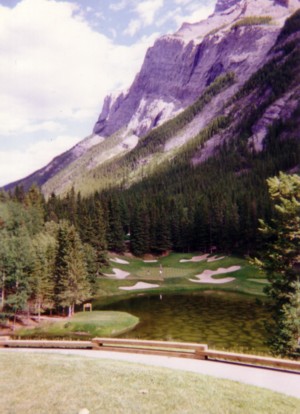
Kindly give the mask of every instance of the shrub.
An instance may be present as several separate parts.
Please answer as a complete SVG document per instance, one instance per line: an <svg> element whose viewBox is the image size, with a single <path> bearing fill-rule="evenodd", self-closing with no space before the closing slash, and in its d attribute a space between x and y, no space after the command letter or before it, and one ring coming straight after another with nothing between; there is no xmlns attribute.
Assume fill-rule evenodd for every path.
<svg viewBox="0 0 300 414"><path fill-rule="evenodd" d="M272 20L272 17L270 16L249 16L251 17L246 17L240 20L233 24L232 28L237 28L243 26L248 26L259 25L270 24Z"/></svg>

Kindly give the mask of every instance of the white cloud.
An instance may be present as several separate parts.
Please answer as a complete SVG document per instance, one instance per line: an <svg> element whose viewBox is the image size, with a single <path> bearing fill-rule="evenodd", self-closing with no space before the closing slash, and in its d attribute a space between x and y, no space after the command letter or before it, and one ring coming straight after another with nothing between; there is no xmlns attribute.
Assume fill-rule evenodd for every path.
<svg viewBox="0 0 300 414"><path fill-rule="evenodd" d="M140 19L142 20L143 26L147 26L152 24L154 20L154 18L157 12L162 8L164 4L164 0L147 0L138 3L135 9Z"/></svg>
<svg viewBox="0 0 300 414"><path fill-rule="evenodd" d="M110 28L109 32L110 32L113 39L116 39L117 35L117 31L113 28Z"/></svg>
<svg viewBox="0 0 300 414"><path fill-rule="evenodd" d="M191 0L175 0L175 3L179 5L185 5L191 2Z"/></svg>
<svg viewBox="0 0 300 414"><path fill-rule="evenodd" d="M0 149L0 181L1 185L23 177L46 164L55 156L73 146L81 137L76 135L86 122L90 126L90 130L86 131L86 135L90 132L98 115L105 95L130 86L143 61L147 47L152 45L159 33L154 33L129 46L118 45L92 27L92 20L87 21L87 14L92 11L85 4L81 8L72 1L38 0L20 0L16 6L11 8L0 5ZM135 14L127 29L131 37L141 29L152 25L152 29L169 19L177 22L178 26L184 21L196 21L203 18L206 9L199 7L199 1L176 0L178 7L173 9L168 7L166 14L158 13L164 5L164 0L119 0L110 4L109 9L117 11L128 7ZM32 138L40 136L42 142L27 145L26 150L24 143L32 133ZM50 134L58 137L51 141L45 139ZM22 150L16 149L24 137ZM61 135L68 130L69 137ZM14 150L8 150L14 145Z"/></svg>
<svg viewBox="0 0 300 414"><path fill-rule="evenodd" d="M41 141L37 142L31 145L24 151L17 150L5 151L0 151L0 163L1 167L0 174L0 186L1 186L25 177L29 175L33 172L43 167L57 155L69 149L79 141L78 137L65 135L61 135L54 139L55 140Z"/></svg>
<svg viewBox="0 0 300 414"><path fill-rule="evenodd" d="M182 12L173 15L173 18L179 28L181 26L183 22L194 23L196 23L207 18L210 14L211 15L214 9L214 3L198 7L200 6L193 3L192 3L184 13Z"/></svg>
<svg viewBox="0 0 300 414"><path fill-rule="evenodd" d="M207 18L213 11L215 2L214 0L211 0L207 3L203 5L199 4L199 1L187 0L175 0L175 2L178 6L170 9L165 13L160 15L155 24L159 27L164 25L168 22L172 21L176 23L177 29L185 22L191 23L195 23Z"/></svg>
<svg viewBox="0 0 300 414"><path fill-rule="evenodd" d="M177 7L173 9L168 11L169 12L165 13L157 19L156 24L157 26L161 26L165 24L166 22L171 21L175 21L177 24L177 22L180 18L182 15L182 11L180 7Z"/></svg>
<svg viewBox="0 0 300 414"><path fill-rule="evenodd" d="M98 108L108 91L128 86L141 65L147 45L134 45L130 47L115 45L105 36L93 30L79 13L74 3L45 0L22 0L14 9L0 7L0 133L7 134L18 133L24 128L54 120L73 119L78 108L84 113L93 113Z"/></svg>
<svg viewBox="0 0 300 414"><path fill-rule="evenodd" d="M46 122L42 122L34 124L29 125L23 129L23 132L27 133L39 131L45 131L54 133L60 132L64 130L64 126L60 123L53 121L44 121Z"/></svg>
<svg viewBox="0 0 300 414"><path fill-rule="evenodd" d="M138 2L134 8L134 12L137 14L137 18L131 19L127 27L123 33L126 35L133 36L142 28L147 27L153 24L157 13L164 5L164 0L145 0L147 1Z"/></svg>
<svg viewBox="0 0 300 414"><path fill-rule="evenodd" d="M120 11L122 10L127 6L128 2L129 1L123 0L120 1L116 3L113 3L109 5L109 9L113 11Z"/></svg>
<svg viewBox="0 0 300 414"><path fill-rule="evenodd" d="M127 27L124 31L123 33L126 35L133 36L139 31L142 26L142 24L140 20L138 19L132 19L129 23Z"/></svg>
<svg viewBox="0 0 300 414"><path fill-rule="evenodd" d="M146 50L153 42L157 34L140 39L138 43L128 46L118 45L93 29L73 3L48 0L21 0L14 9L0 6L0 184L3 185L23 177L44 166L55 156L68 149L93 128L93 124L99 115L104 98L106 94L129 87L141 66ZM23 145L33 133L31 141L40 134L41 143ZM78 128L81 132L86 122L89 129L78 137ZM58 137L53 140L46 140L50 134ZM68 130L69 137L60 135Z"/></svg>
<svg viewBox="0 0 300 414"><path fill-rule="evenodd" d="M209 4L211 5L204 6L200 8L195 10L192 14L190 18L190 21L193 22L197 22L205 19L213 13L215 6L214 4Z"/></svg>

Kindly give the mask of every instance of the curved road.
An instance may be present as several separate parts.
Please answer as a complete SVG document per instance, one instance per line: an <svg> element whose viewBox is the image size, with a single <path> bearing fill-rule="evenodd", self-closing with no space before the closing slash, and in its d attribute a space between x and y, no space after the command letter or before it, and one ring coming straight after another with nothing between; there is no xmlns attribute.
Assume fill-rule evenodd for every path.
<svg viewBox="0 0 300 414"><path fill-rule="evenodd" d="M78 350L28 349L6 349L4 348L0 351L11 352L32 352L61 353L69 355L77 355L86 356L91 358L110 359L168 368L192 372L240 382L268 389L295 397L300 398L300 373L295 373L283 371L278 371L274 369L252 367L229 363L182 358L140 354L123 353L108 351Z"/></svg>

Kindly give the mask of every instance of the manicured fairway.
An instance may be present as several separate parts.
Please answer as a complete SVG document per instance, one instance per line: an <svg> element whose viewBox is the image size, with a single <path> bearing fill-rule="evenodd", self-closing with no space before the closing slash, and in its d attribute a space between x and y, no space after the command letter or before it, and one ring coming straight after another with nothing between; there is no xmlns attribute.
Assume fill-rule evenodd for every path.
<svg viewBox="0 0 300 414"><path fill-rule="evenodd" d="M98 284L97 303L107 303L119 298L130 295L130 291L125 294L122 288L127 287L135 286L137 281L151 283L160 285L154 289L148 288L147 292L175 293L184 292L190 292L202 290L218 290L249 294L259 297L264 296L263 290L268 282L255 266L251 265L248 260L237 256L213 255L204 255L200 253L192 253L188 254L178 253L170 253L169 255L146 260L130 256L110 255L110 267L104 271L105 275L99 277ZM197 275L209 270L215 272L210 282L204 283L197 283ZM234 279L229 283L214 283L214 280L229 278ZM113 277L114 272L119 272L126 272L127 276L123 278ZM227 269L234 268L239 267L239 270L227 273ZM113 275L107 278L106 274ZM141 291L146 291L146 289L141 289ZM197 258L202 258L198 261L197 262Z"/></svg>

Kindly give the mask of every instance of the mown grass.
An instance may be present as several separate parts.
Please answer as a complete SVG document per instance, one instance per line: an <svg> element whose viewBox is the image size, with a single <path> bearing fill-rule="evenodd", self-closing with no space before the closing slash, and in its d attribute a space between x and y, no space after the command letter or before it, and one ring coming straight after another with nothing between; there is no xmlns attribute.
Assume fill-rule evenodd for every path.
<svg viewBox="0 0 300 414"><path fill-rule="evenodd" d="M135 327L139 322L138 318L125 312L107 311L95 311L91 312L82 312L76 313L71 319L54 322L43 322L33 329L21 329L16 331L15 335L20 337L41 338L90 338L98 336L117 336Z"/></svg>
<svg viewBox="0 0 300 414"><path fill-rule="evenodd" d="M0 383L0 405L2 414L28 413L33 414L49 413L54 414L76 414L85 407L91 414L112 413L165 413L229 414L270 414L288 413L295 414L300 412L300 400L267 390L234 382L186 372L114 361L92 359L87 357L46 354L31 354L0 351L0 366L2 379Z"/></svg>
<svg viewBox="0 0 300 414"><path fill-rule="evenodd" d="M140 258L116 255L110 255L111 259L119 258L127 261L129 264L122 264L111 262L110 268L106 269L104 273L112 273L112 268L121 269L131 274L124 279L118 280L103 276L98 279L97 305L107 304L112 301L125 298L136 294L136 292L125 292L119 289L121 287L132 286L138 281L159 284L159 288L151 289L147 289L148 294L160 292L166 294L170 293L201 291L208 290L227 291L253 295L257 297L264 297L264 288L268 282L255 266L251 265L246 259L236 256L215 256L221 259L211 262L205 260L198 262L179 262L183 259L188 259L201 254L197 253L181 254L183 253L170 253L169 255L157 258L157 262L153 263L149 263ZM203 284L194 283L189 280L207 269L216 270L221 267L227 268L233 266L241 266L240 270L230 273L222 274L213 276L213 278L234 277L235 279L233 282L222 284L207 283ZM162 268L162 274L159 273Z"/></svg>

